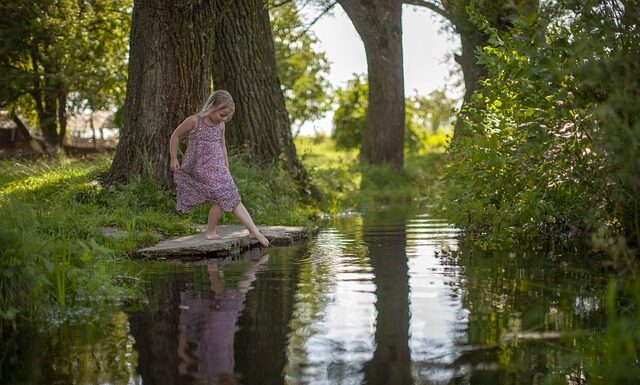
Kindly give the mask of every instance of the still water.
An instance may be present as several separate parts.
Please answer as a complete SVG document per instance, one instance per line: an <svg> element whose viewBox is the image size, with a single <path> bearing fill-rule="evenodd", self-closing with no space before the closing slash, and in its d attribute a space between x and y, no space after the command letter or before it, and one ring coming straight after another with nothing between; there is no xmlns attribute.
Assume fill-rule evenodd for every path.
<svg viewBox="0 0 640 385"><path fill-rule="evenodd" d="M541 384L546 375L557 378L580 378L580 371L566 364L573 353L569 337L577 330L599 330L604 322L602 299L606 284L576 255L526 254L516 250L504 253L483 253L459 246L459 231L442 220L405 209L390 209L339 219L328 224L307 244L268 250L268 254L256 252L233 261L181 264L152 262L134 263L131 269L141 282L147 301L142 306L108 309L106 319L63 325L51 332L34 332L21 336L19 348L2 381L18 384L460 384Z"/></svg>

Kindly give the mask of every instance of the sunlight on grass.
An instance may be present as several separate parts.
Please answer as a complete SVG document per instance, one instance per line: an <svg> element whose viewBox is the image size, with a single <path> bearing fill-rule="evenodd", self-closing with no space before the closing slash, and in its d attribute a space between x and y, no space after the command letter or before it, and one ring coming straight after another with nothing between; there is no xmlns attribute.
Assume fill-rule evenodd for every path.
<svg viewBox="0 0 640 385"><path fill-rule="evenodd" d="M326 197L326 201L322 206L323 211L331 215L344 211L362 208L369 206L401 201L408 202L422 200L424 196L433 195L439 181L438 176L443 154L450 139L444 131L427 137L428 142L424 145L425 150L420 153L406 153L405 158L405 168L399 172L387 166L364 166L360 164L357 150L337 150L333 139L326 137L298 137L295 141L298 153L316 185Z"/></svg>

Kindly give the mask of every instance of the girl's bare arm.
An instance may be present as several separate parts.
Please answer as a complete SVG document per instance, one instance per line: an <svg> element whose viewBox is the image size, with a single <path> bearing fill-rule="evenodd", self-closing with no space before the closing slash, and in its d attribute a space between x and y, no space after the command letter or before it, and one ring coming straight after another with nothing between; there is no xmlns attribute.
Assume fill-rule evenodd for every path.
<svg viewBox="0 0 640 385"><path fill-rule="evenodd" d="M196 122L196 117L197 116L193 115L186 118L173 132L170 139L170 149L171 167L172 171L176 171L179 166L177 158L177 151L180 138L195 128Z"/></svg>

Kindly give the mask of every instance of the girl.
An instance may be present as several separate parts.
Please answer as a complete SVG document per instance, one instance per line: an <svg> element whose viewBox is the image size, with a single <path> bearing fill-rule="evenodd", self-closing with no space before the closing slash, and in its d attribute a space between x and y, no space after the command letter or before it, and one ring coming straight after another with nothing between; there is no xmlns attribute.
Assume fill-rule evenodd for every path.
<svg viewBox="0 0 640 385"><path fill-rule="evenodd" d="M173 172L177 190L177 210L183 213L189 212L196 205L211 201L213 205L209 212L206 238L211 240L222 238L217 233L215 228L224 211L232 211L247 228L251 238L257 239L263 247L269 247L269 241L260 233L242 202L235 184L229 170L227 151L224 137L225 125L231 118L235 110L235 106L231 96L226 90L216 90L209 98L200 112L185 119L174 131L170 140L170 146L171 168ZM184 156L182 167L177 158L177 150L180 137L186 134L190 133L187 150Z"/></svg>

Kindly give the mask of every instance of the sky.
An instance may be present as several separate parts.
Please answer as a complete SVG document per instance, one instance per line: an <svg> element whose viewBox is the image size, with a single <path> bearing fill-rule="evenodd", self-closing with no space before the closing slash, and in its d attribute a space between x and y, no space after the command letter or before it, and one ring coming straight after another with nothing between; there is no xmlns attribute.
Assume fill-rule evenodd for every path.
<svg viewBox="0 0 640 385"><path fill-rule="evenodd" d="M459 75L451 75L458 68L453 58L453 53L460 50L459 39L453 33L443 31L444 19L431 11L418 7L404 5L403 10L403 35L405 90L407 97L414 94L425 95L434 90L448 88L450 97L461 97L462 89L454 85L459 82ZM336 5L330 14L326 15L311 27L311 32L319 39L318 50L324 51L331 64L329 79L334 87L344 87L347 80L351 79L354 73L366 74L367 70L365 53L363 44L353 25L341 7ZM306 123L300 130L300 135L313 135L315 131L330 133L332 113L330 112L322 120ZM307 20L318 14L315 10L306 14Z"/></svg>

